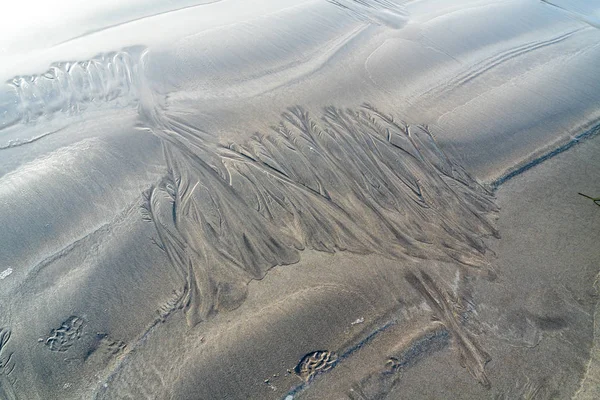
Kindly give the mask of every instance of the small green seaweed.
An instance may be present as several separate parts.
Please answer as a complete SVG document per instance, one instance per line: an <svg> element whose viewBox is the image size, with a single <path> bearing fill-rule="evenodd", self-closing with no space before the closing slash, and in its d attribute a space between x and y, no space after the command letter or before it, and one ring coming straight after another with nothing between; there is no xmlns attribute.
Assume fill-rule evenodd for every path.
<svg viewBox="0 0 600 400"><path fill-rule="evenodd" d="M592 200L596 205L600 206L600 197L592 197L582 193L577 193L580 195L587 198Z"/></svg>

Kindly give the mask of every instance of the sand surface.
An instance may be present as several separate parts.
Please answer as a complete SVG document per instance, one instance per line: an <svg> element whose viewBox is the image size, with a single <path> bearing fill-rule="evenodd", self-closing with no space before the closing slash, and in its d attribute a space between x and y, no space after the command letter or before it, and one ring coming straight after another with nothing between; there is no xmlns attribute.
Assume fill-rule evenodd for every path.
<svg viewBox="0 0 600 400"><path fill-rule="evenodd" d="M600 9L586 1L380 0L259 0L185 1L175 4L110 10L85 26L69 29L68 20L39 43L7 43L13 54L0 70L0 163L0 399L519 399L594 399L600 397L600 310L598 306L600 207L582 195L600 196L599 160L600 86L597 66L600 59Z"/></svg>

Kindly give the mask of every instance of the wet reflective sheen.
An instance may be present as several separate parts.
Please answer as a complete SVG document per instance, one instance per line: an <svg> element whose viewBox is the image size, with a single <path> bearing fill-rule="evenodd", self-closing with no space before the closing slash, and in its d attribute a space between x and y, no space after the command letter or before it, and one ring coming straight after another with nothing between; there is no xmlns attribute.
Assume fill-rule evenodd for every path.
<svg viewBox="0 0 600 400"><path fill-rule="evenodd" d="M0 399L485 399L599 398L600 358L598 302L600 210L593 200L599 195L600 105L600 8L586 1L386 0L244 0L105 3L75 6L68 0L51 4L7 5L0 32L0 234Z"/></svg>

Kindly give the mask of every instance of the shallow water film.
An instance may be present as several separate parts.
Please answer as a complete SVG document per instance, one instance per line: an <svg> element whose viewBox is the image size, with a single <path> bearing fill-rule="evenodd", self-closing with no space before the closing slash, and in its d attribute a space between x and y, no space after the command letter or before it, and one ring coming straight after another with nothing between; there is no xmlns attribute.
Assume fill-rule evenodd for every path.
<svg viewBox="0 0 600 400"><path fill-rule="evenodd" d="M600 399L600 246L600 156L600 5L581 0L242 0L110 1L90 5L68 0L45 3L29 0L0 7L0 155L0 400L101 399L391 399Z"/></svg>

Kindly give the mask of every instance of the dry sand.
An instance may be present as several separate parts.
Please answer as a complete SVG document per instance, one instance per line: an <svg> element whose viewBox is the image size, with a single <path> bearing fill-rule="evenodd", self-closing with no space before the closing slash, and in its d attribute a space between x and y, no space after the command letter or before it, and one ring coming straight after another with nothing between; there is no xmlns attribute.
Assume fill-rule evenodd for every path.
<svg viewBox="0 0 600 400"><path fill-rule="evenodd" d="M394 0L258 0L250 7L241 0L202 2L186 9L116 15L90 32L55 33L62 43L12 59L0 72L7 80L0 93L0 399L436 399L597 398L600 379L600 337L598 297L600 207L577 192L600 196L598 120L600 99L598 11L585 2Z"/></svg>

